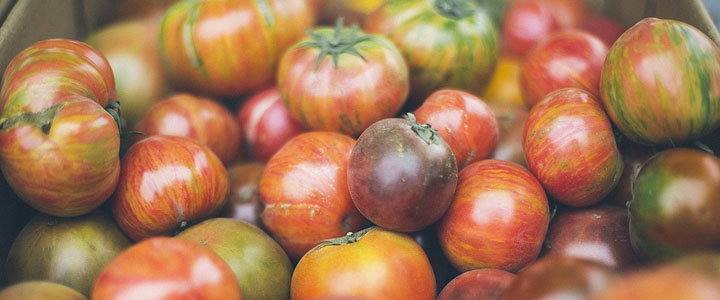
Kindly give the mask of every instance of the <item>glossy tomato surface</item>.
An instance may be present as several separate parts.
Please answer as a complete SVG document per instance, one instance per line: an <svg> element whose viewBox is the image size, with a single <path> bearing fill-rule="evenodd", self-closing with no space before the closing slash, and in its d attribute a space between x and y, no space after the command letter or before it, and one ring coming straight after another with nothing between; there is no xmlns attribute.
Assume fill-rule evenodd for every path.
<svg viewBox="0 0 720 300"><path fill-rule="evenodd" d="M468 271L460 275L451 281L439 294L437 300L474 300L478 299L491 300L500 300L505 290L512 282L516 278L515 274L506 271L495 269L486 268Z"/></svg>
<svg viewBox="0 0 720 300"><path fill-rule="evenodd" d="M720 75L720 50L706 35L690 25L678 21L653 18L646 18L636 24L625 32L610 49L604 65L601 80L601 91L603 104L613 122L624 135L639 144L652 146L680 144L687 141L691 141L709 133L720 125Z"/></svg>
<svg viewBox="0 0 720 300"><path fill-rule="evenodd" d="M438 225L438 233L441 245L445 253L456 269L463 271L481 268L493 268L515 272L534 260L540 252L548 226L549 218L548 202L541 184L528 170L514 163L489 159L474 163L461 171L457 189L451 206Z"/></svg>
<svg viewBox="0 0 720 300"><path fill-rule="evenodd" d="M523 147L529 168L543 184L549 195L561 203L572 206L587 206L597 202L607 195L616 185L622 173L624 165L616 144L611 124L599 101L588 92L572 88L557 90L548 95L531 110L523 134Z"/></svg>
<svg viewBox="0 0 720 300"><path fill-rule="evenodd" d="M287 142L267 163L260 182L260 195L264 208L262 215L262 222L275 239L292 258L297 259L323 240L343 235L347 232L362 229L367 222L353 204L348 190L347 171L350 153L356 140L342 134L331 132L311 132L299 135Z"/></svg>
<svg viewBox="0 0 720 300"><path fill-rule="evenodd" d="M119 300L130 299L161 300L182 299L205 300L217 299L238 300L242 299L241 292L234 275L229 266L216 254L211 250L197 243L176 238L162 237L155 237L136 244L120 254L109 263L98 277L92 293L92 300L104 300L108 299Z"/></svg>
<svg viewBox="0 0 720 300"><path fill-rule="evenodd" d="M87 300L88 298L76 291L66 286L52 282L40 281L27 281L9 286L0 291L0 300Z"/></svg>
<svg viewBox="0 0 720 300"><path fill-rule="evenodd" d="M430 124L433 128L438 129L438 134L450 147L456 159L458 168L461 169L473 162L487 158L495 149L499 135L498 122L489 106L482 100L476 96L462 91L445 89L433 93L415 112L416 120L422 124Z"/></svg>
<svg viewBox="0 0 720 300"><path fill-rule="evenodd" d="M313 299L335 299L398 300L408 299L427 300L435 299L436 294L435 281L430 263L422 249L413 239L404 234L392 232L378 227L372 227L366 230L329 241L319 245L305 255L298 264L292 276L291 297L296 300Z"/></svg>
<svg viewBox="0 0 720 300"><path fill-rule="evenodd" d="M526 104L531 107L540 101L545 95L558 89L574 87L585 90L597 97L599 96L599 85L602 68L609 48L600 39L586 32L573 30L557 32L544 39L540 43L530 50L525 58L520 76L523 98Z"/></svg>
<svg viewBox="0 0 720 300"><path fill-rule="evenodd" d="M499 136L497 146L491 158L500 160L511 161L527 168L527 164L523 150L523 132L528 116L528 110L524 105L520 105L507 103L492 103L491 101L490 106L498 122L499 128Z"/></svg>
<svg viewBox="0 0 720 300"><path fill-rule="evenodd" d="M717 249L720 245L720 159L710 154L697 150L674 148L659 153L645 163L635 181L633 187L633 199L630 203L630 240L637 254L648 260L669 260L693 252Z"/></svg>
<svg viewBox="0 0 720 300"><path fill-rule="evenodd" d="M367 129L359 138L350 155L347 174L349 190L354 204L363 215L375 224L395 231L410 232L424 228L440 219L449 206L457 184L457 164L451 149L442 138L428 127L418 124L413 116L411 119L392 118L379 121Z"/></svg>
<svg viewBox="0 0 720 300"><path fill-rule="evenodd" d="M369 35L356 28L342 28L342 23L338 23L334 29L326 27L315 29L311 35L298 43L283 55L278 71L278 87L283 100L291 115L305 126L315 130L335 131L349 135L356 136L376 121L394 116L404 104L409 91L408 68L402 55L391 41L381 35Z"/></svg>
<svg viewBox="0 0 720 300"><path fill-rule="evenodd" d="M552 10L549 5L544 4L539 1L515 1L509 5L505 14L503 24L503 36L505 43L505 49L510 55L521 58L534 46L540 41L560 28Z"/></svg>
<svg viewBox="0 0 720 300"><path fill-rule="evenodd" d="M219 211L225 203L228 190L228 177L227 172L219 159L209 148L187 138L161 135L157 135L145 139L133 145L123 157L121 169L122 175L112 202L112 210L119 227L133 240L141 240L152 236L167 235L180 228L187 226L188 222L196 221L207 217Z"/></svg>
<svg viewBox="0 0 720 300"><path fill-rule="evenodd" d="M259 163L241 163L233 166L228 169L228 176L229 184L228 199L221 213L221 216L244 221L257 226L261 226L261 214L263 210L259 194L259 184L264 169L264 165Z"/></svg>

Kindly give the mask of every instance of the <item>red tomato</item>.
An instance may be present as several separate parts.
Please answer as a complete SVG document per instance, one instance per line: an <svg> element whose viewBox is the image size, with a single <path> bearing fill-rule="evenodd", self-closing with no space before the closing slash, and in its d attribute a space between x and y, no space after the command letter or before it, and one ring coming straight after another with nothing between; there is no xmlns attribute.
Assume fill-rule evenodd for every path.
<svg viewBox="0 0 720 300"><path fill-rule="evenodd" d="M580 31L569 30L555 33L543 40L528 53L523 64L520 76L520 83L524 101L530 107L539 102L545 95L558 89L574 87L588 91L598 98L600 94L599 85L602 68L608 49L602 41L593 35Z"/></svg>
<svg viewBox="0 0 720 300"><path fill-rule="evenodd" d="M720 288L718 284L717 278L713 278L701 273L688 270L675 266L671 266L658 269L652 269L626 275L599 295L593 300L634 300L641 299L664 300L720 300Z"/></svg>
<svg viewBox="0 0 720 300"><path fill-rule="evenodd" d="M625 30L618 22L613 19L607 17L601 16L594 16L589 19L585 21L581 28L586 31L598 37L605 43L608 48L612 46L617 39L623 34Z"/></svg>
<svg viewBox="0 0 720 300"><path fill-rule="evenodd" d="M500 300L505 290L515 279L517 275L501 270L485 268L468 271L460 275L451 281L441 292L438 296L437 300L475 300L479 299L486 300Z"/></svg>
<svg viewBox="0 0 720 300"><path fill-rule="evenodd" d="M559 27L552 10L549 6L538 1L514 1L508 8L504 18L503 31L503 35L505 42L505 48L509 54L520 57L523 57L533 46L559 28Z"/></svg>
<svg viewBox="0 0 720 300"><path fill-rule="evenodd" d="M473 162L487 158L496 148L499 132L498 123L490 107L479 98L471 94L457 90L441 90L434 93L416 110L415 115L420 124L429 124L434 128L438 129L438 133L443 140L447 142L455 156L459 170Z"/></svg>
<svg viewBox="0 0 720 300"><path fill-rule="evenodd" d="M436 294L435 281L430 263L422 249L413 239L406 235L385 230L378 227L372 227L362 231L322 243L302 257L294 271L291 284L291 296L294 300L317 299L353 299L376 300L434 300Z"/></svg>
<svg viewBox="0 0 720 300"><path fill-rule="evenodd" d="M585 0L538 0L542 3L549 6L554 17L559 27L564 29L569 28L576 28L582 25L584 21L588 19L589 13Z"/></svg>
<svg viewBox="0 0 720 300"><path fill-rule="evenodd" d="M273 154L283 146L288 140L304 131L303 125L293 118L282 102L279 91L275 88L271 88L256 94L246 101L237 112L237 115L246 147L253 156L260 161L267 162Z"/></svg>
<svg viewBox="0 0 720 300"><path fill-rule="evenodd" d="M460 172L457 190L451 206L439 223L438 232L440 243L447 257L458 270L465 271L481 268L494 268L514 272L520 269L535 259L540 252L548 226L549 218L548 202L542 187L536 178L524 168L514 163L490 159L473 163Z"/></svg>
<svg viewBox="0 0 720 300"><path fill-rule="evenodd" d="M267 163L260 182L260 197L265 206L261 216L264 225L283 248L292 258L299 258L317 244L327 239L342 235L349 231L360 230L367 222L353 204L348 190L347 175L348 158L355 142L352 138L341 134L329 132L311 132L299 135L287 142Z"/></svg>
<svg viewBox="0 0 720 300"><path fill-rule="evenodd" d="M26 281L24 282L15 284L7 287L0 291L0 300L87 300L87 298L83 295L69 287L57 283L42 281Z"/></svg>
<svg viewBox="0 0 720 300"><path fill-rule="evenodd" d="M139 240L158 235L168 235L177 229L185 227L187 223L205 218L217 212L225 203L228 190L228 175L220 160L209 148L187 138L161 135L157 135L145 139L133 145L123 157L121 168L122 175L112 202L113 214L120 228L133 240Z"/></svg>
<svg viewBox="0 0 720 300"><path fill-rule="evenodd" d="M598 100L586 91L567 87L549 94L531 110L523 134L523 147L529 168L543 184L549 194L557 201L570 206L586 206L596 203L608 194L616 185L622 173L624 165L617 146L610 122Z"/></svg>
<svg viewBox="0 0 720 300"><path fill-rule="evenodd" d="M200 300L213 300L217 299L238 300L242 299L240 288L230 267L214 252L198 243L175 238L157 237L139 243L131 247L114 258L104 269L97 279L92 294L92 300L119 300L132 299L155 300L187 299Z"/></svg>

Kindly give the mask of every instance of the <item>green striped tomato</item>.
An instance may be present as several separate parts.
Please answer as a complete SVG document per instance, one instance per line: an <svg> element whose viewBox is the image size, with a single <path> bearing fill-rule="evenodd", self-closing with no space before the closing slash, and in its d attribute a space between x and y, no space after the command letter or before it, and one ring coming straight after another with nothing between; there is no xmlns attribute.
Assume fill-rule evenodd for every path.
<svg viewBox="0 0 720 300"><path fill-rule="evenodd" d="M171 7L166 13L160 29L160 48L173 78L184 88L188 88L196 92L221 97L235 96L248 92L255 91L271 83L274 77L278 60L282 52L303 36L303 30L311 26L313 22L312 13L305 0L184 0Z"/></svg>
<svg viewBox="0 0 720 300"><path fill-rule="evenodd" d="M464 90L476 94L481 94L494 72L498 54L498 43L497 30L491 19L469 1L465 2L452 0L393 0L387 2L367 18L365 28L368 32L384 34L390 38L403 53L410 69L412 92L410 100L416 107L433 92L441 88L451 88Z"/></svg>
<svg viewBox="0 0 720 300"><path fill-rule="evenodd" d="M720 125L720 51L706 35L690 25L678 21L646 18L625 32L610 49L601 74L601 96L607 113L621 132L635 142L644 145L660 145L675 144L693 140L709 133Z"/></svg>

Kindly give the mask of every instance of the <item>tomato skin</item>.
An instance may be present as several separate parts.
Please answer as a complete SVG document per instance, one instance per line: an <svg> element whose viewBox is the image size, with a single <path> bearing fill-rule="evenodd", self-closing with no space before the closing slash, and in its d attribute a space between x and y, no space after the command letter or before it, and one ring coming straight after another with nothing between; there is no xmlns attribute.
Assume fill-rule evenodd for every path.
<svg viewBox="0 0 720 300"><path fill-rule="evenodd" d="M477 299L492 300L500 300L504 291L512 282L516 278L515 274L501 270L485 268L468 271L460 275L451 281L439 294L437 300L473 300Z"/></svg>
<svg viewBox="0 0 720 300"><path fill-rule="evenodd" d="M263 224L292 259L297 259L323 240L342 235L349 231L360 230L367 222L353 204L348 190L347 175L348 158L355 143L354 139L338 133L330 132L310 132L298 135L289 141L268 161L260 181L260 196L264 206L262 217Z"/></svg>
<svg viewBox="0 0 720 300"><path fill-rule="evenodd" d="M73 289L60 284L43 281L26 281L6 287L0 291L0 300L81 300L87 300L86 297Z"/></svg>
<svg viewBox="0 0 720 300"><path fill-rule="evenodd" d="M490 159L473 163L461 171L457 189L452 204L438 225L438 234L441 245L446 255L456 269L463 271L481 268L493 268L515 272L534 260L540 252L548 226L549 216L548 202L544 190L536 178L526 169L514 163Z"/></svg>
<svg viewBox="0 0 720 300"><path fill-rule="evenodd" d="M667 266L628 274L624 276L592 300L631 300L642 299L665 300L720 300L720 287L718 289L717 278L712 278L696 271L688 270L675 266Z"/></svg>
<svg viewBox="0 0 720 300"><path fill-rule="evenodd" d="M567 87L549 94L531 110L523 134L523 147L529 168L543 184L550 196L564 204L577 207L588 206L601 200L615 187L622 173L624 166L620 153L616 145L613 131L609 120L598 100L586 91Z"/></svg>
<svg viewBox="0 0 720 300"><path fill-rule="evenodd" d="M584 22L581 28L586 31L594 35L602 40L608 48L612 46L619 37L624 33L625 29L615 20L607 17L601 16L594 16Z"/></svg>
<svg viewBox="0 0 720 300"><path fill-rule="evenodd" d="M630 241L636 253L642 258L652 261L665 261L693 252L717 249L720 245L720 160L712 155L698 150L675 148L658 153L643 166L633 185L633 199L630 203Z"/></svg>
<svg viewBox="0 0 720 300"><path fill-rule="evenodd" d="M491 101L490 106L497 119L499 127L499 137L497 146L491 158L499 160L511 161L527 168L527 164L522 146L523 140L523 132L528 116L528 109L523 106L513 104L499 103L492 103Z"/></svg>
<svg viewBox="0 0 720 300"><path fill-rule="evenodd" d="M538 0L549 7L558 25L561 29L576 28L581 26L584 21L588 19L589 12L585 0Z"/></svg>
<svg viewBox="0 0 720 300"><path fill-rule="evenodd" d="M416 108L433 92L442 88L448 88L464 90L474 94L481 94L495 70L498 53L498 38L497 30L489 16L469 3L465 3L472 12L460 18L450 17L444 14L432 4L436 1L416 0L409 1L399 0L387 1L370 15L366 20L364 27L368 32L386 35L402 51L410 69L411 95L408 103L411 108Z"/></svg>
<svg viewBox="0 0 720 300"><path fill-rule="evenodd" d="M580 31L569 30L556 32L545 39L529 51L523 64L520 76L520 84L522 88L523 99L527 106L531 107L540 101L545 95L558 89L574 87L588 91L598 98L600 94L599 89L600 76L608 49L602 41L593 35Z"/></svg>
<svg viewBox="0 0 720 300"><path fill-rule="evenodd" d="M310 42L313 38L307 38L301 41L284 54L280 62L277 85L285 105L293 117L308 128L325 131L334 131L353 136L357 136L374 122L394 116L404 104L409 90L407 65L400 52L387 38L372 34L370 39L357 43L354 47L364 58L348 53L340 54L336 68L330 56L325 56L316 68L315 64L321 51L318 47L299 47L300 44ZM330 37L334 35L334 30L326 27L315 30L316 34ZM343 29L342 34L349 35L349 29ZM358 31L357 36L366 35L362 31Z"/></svg>
<svg viewBox="0 0 720 300"><path fill-rule="evenodd" d="M243 163L234 165L228 169L228 178L230 187L229 189L227 202L220 215L226 217L244 221L260 227L262 225L261 216L263 210L259 194L259 184L264 169L264 165L259 163Z"/></svg>
<svg viewBox="0 0 720 300"><path fill-rule="evenodd" d="M415 114L418 122L422 124L430 124L438 130L438 134L446 141L452 150L460 169L473 162L487 158L494 151L497 144L499 132L497 120L489 106L479 98L471 94L462 91L445 89L434 93L416 110Z"/></svg>
<svg viewBox="0 0 720 300"><path fill-rule="evenodd" d="M283 103L279 91L275 88L269 88L254 95L245 102L238 111L237 114L245 146L253 157L263 162L267 162L273 154L283 146L288 140L306 130L302 124L293 118Z"/></svg>
<svg viewBox="0 0 720 300"><path fill-rule="evenodd" d="M404 234L389 231L375 226L355 242L338 245L321 245L307 253L299 262L292 276L291 297L296 300L313 299L333 299L402 300L406 299L429 300L435 299L436 292L435 281L430 263L422 249L413 239Z"/></svg>
<svg viewBox="0 0 720 300"><path fill-rule="evenodd" d="M508 8L505 15L503 23L503 35L505 43L505 49L510 55L521 58L534 46L541 40L548 36L560 28L550 7L538 1L514 1Z"/></svg>
<svg viewBox="0 0 720 300"><path fill-rule="evenodd" d="M311 26L313 22L312 12L305 0L218 0L214 1L181 1L166 11L160 30L160 49L165 59L170 73L179 84L196 92L221 97L230 97L257 90L270 84L274 77L278 61L283 52L304 35L303 30Z"/></svg>
<svg viewBox="0 0 720 300"><path fill-rule="evenodd" d="M141 242L129 248L113 259L104 269L97 279L92 294L91 298L95 300L122 299L143 299L150 300L191 299L204 300L219 299L238 300L242 299L241 292L234 275L229 266L216 254L211 250L197 243L176 238L162 237L156 237Z"/></svg>
<svg viewBox="0 0 720 300"><path fill-rule="evenodd" d="M623 134L640 145L656 146L676 144L694 140L711 132L720 125L720 75L720 52L715 44L705 35L694 27L678 21L647 18L637 23L623 34L610 49L602 71L601 84L601 94L604 107L613 122Z"/></svg>

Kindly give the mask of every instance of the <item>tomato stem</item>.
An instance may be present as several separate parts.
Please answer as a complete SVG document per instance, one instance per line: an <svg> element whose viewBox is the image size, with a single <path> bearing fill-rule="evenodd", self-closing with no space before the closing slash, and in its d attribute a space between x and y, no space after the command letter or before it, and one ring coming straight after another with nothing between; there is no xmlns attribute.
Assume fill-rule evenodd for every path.
<svg viewBox="0 0 720 300"><path fill-rule="evenodd" d="M373 36L362 34L358 35L358 24L353 24L349 31L344 29L343 24L343 17L337 19L335 28L332 36L322 34L309 30L305 31L314 39L311 41L299 44L298 48L309 47L315 47L321 50L315 62L314 69L318 69L317 68L325 56L331 56L335 68L338 67L339 56L344 53L355 55L366 61L365 57L354 47L359 43L371 39Z"/></svg>
<svg viewBox="0 0 720 300"><path fill-rule="evenodd" d="M49 132L53 121L57 113L66 105L74 102L66 102L54 105L49 108L39 112L30 112L17 114L3 120L0 124L0 130L10 129L16 126L24 124L30 124L40 128L47 135Z"/></svg>
<svg viewBox="0 0 720 300"><path fill-rule="evenodd" d="M412 113L407 113L406 117L411 123L411 127L412 131L416 133L422 139L429 144L440 144L441 138L437 133L437 129L432 128L430 124L419 124L416 119L415 115Z"/></svg>
<svg viewBox="0 0 720 300"><path fill-rule="evenodd" d="M366 234L371 230L376 228L378 226L371 226L355 233L351 232L347 232L345 236L326 240L317 245L317 246L308 252L309 253L317 250L324 247L329 246L334 246L350 244L354 243L358 241Z"/></svg>

